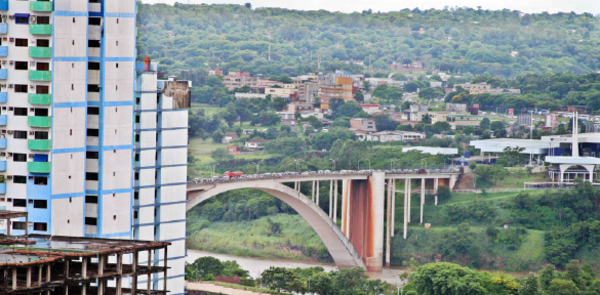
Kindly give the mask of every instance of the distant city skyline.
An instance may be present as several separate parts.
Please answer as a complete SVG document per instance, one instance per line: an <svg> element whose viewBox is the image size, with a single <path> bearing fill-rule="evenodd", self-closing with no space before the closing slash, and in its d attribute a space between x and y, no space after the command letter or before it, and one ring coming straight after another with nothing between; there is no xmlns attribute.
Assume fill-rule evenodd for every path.
<svg viewBox="0 0 600 295"><path fill-rule="evenodd" d="M528 13L538 13L546 11L550 13L563 12L571 12L582 13L587 12L595 14L600 14L600 1L596 0L515 0L493 1L469 0L422 0L417 3L410 1L384 0L377 1L359 0L348 0L344 1L336 0L325 1L319 0L288 1L272 0L214 0L209 2L201 0L142 0L142 2L148 4L161 3L173 4L177 2L181 3L202 4L200 3L215 4L243 4L249 2L254 7L277 7L302 10L315 10L324 9L330 11L338 11L348 13L361 11L371 9L375 12L379 11L383 12L396 11L406 8L412 9L417 7L421 9L431 9L429 8L442 9L445 7L469 7L476 8L480 5L482 9L499 10L504 9L517 10Z"/></svg>

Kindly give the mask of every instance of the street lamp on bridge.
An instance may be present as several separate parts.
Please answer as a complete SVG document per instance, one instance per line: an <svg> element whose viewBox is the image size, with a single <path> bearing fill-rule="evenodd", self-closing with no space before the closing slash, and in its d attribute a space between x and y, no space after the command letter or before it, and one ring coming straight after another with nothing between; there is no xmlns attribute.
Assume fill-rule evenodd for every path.
<svg viewBox="0 0 600 295"><path fill-rule="evenodd" d="M333 162L333 170L331 171L335 171L336 167L336 163L335 160L331 159L328 159Z"/></svg>

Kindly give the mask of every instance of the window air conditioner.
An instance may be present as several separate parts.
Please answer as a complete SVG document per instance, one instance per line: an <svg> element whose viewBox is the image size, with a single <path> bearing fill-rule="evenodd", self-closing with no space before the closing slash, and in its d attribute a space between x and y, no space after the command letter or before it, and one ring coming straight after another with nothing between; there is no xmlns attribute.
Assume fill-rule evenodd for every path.
<svg viewBox="0 0 600 295"><path fill-rule="evenodd" d="M35 85L30 85L30 89L34 89L35 87Z"/></svg>
<svg viewBox="0 0 600 295"><path fill-rule="evenodd" d="M14 19L14 15L10 15L9 18L10 19L12 19L10 20Z"/></svg>
<svg viewBox="0 0 600 295"><path fill-rule="evenodd" d="M11 65L15 64L14 63L14 60L10 60L9 63Z"/></svg>
<svg viewBox="0 0 600 295"><path fill-rule="evenodd" d="M7 130L8 134L13 134L13 130L8 130L8 132ZM9 156L13 154L9 153Z"/></svg>
<svg viewBox="0 0 600 295"><path fill-rule="evenodd" d="M28 157L30 158L34 158L34 154L29 154Z"/></svg>
<svg viewBox="0 0 600 295"><path fill-rule="evenodd" d="M13 107L9 107L9 111L13 111L15 109Z"/></svg>
<svg viewBox="0 0 600 295"><path fill-rule="evenodd" d="M30 112L34 112L35 110L35 108L30 108L30 110L29 108Z"/></svg>
<svg viewBox="0 0 600 295"><path fill-rule="evenodd" d="M9 42L15 42L15 38L11 38L13 37L9 38Z"/></svg>
<svg viewBox="0 0 600 295"><path fill-rule="evenodd" d="M15 86L12 84L8 84L9 88L13 88Z"/></svg>
<svg viewBox="0 0 600 295"><path fill-rule="evenodd" d="M30 15L30 22L34 24L36 23L36 16L32 15L31 17Z"/></svg>
<svg viewBox="0 0 600 295"><path fill-rule="evenodd" d="M8 152L7 156L10 157L12 157L13 154L10 152ZM9 132L10 134L10 131Z"/></svg>
<svg viewBox="0 0 600 295"><path fill-rule="evenodd" d="M14 175L7 174L6 177L8 180L12 180L13 176Z"/></svg>
<svg viewBox="0 0 600 295"><path fill-rule="evenodd" d="M36 133L33 131L29 131L29 135L33 135Z"/></svg>

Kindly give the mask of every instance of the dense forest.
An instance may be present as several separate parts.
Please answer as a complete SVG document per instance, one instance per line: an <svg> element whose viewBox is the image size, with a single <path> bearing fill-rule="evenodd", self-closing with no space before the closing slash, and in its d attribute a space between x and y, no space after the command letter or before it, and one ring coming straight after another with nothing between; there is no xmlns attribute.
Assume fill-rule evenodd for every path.
<svg viewBox="0 0 600 295"><path fill-rule="evenodd" d="M161 4L147 5L138 3L138 59L148 55L160 63L163 70L171 73L193 70L186 74L188 79L203 77L207 68L221 67L225 72L237 70L268 76L285 74L298 75L316 71L318 58L322 60L321 71L328 72L341 69L365 74L370 63L373 72L390 73L389 65L393 63L409 65L415 62L423 65L426 70L436 69L453 74L489 75L499 77L512 77L527 73L551 73L570 72L581 74L600 70L600 21L591 14L559 13L526 14L509 10L494 11L468 8L449 8L442 10L405 9L400 11L385 13L369 11L348 14L324 11L301 11L276 8L262 8L252 9L250 5L187 5L179 3L173 6ZM268 50L270 42L271 46L270 62Z"/></svg>

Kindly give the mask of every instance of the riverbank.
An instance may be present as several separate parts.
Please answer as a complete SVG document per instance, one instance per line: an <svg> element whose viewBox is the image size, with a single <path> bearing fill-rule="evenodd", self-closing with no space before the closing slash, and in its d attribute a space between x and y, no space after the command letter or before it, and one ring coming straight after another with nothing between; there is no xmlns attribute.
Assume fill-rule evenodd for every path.
<svg viewBox="0 0 600 295"><path fill-rule="evenodd" d="M272 266L275 267L298 268L306 268L318 266L323 267L327 272L338 269L333 263L323 263L307 261L302 261L283 259L271 259L235 256L233 255L188 249L186 261L191 264L197 259L201 257L211 256L223 261L236 260L241 269L247 270L252 278L259 278L262 272ZM399 275L404 271L400 268L387 268L379 273L367 273L371 279L379 279L394 285L399 285L400 283Z"/></svg>

